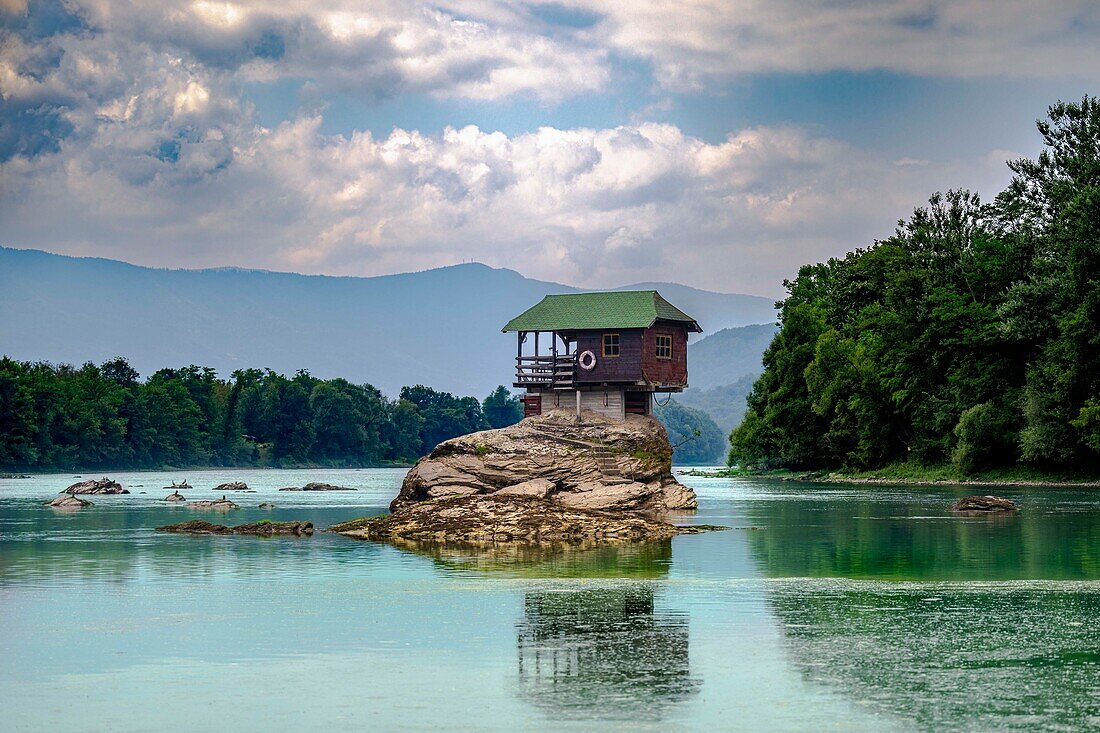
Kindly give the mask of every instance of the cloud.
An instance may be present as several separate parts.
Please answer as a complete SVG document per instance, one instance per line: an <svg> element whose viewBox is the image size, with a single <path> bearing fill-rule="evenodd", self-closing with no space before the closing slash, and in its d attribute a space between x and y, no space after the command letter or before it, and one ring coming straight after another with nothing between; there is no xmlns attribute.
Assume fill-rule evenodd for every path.
<svg viewBox="0 0 1100 733"><path fill-rule="evenodd" d="M323 134L321 116L303 116L268 130L250 121L247 111L218 98L206 81L190 79L183 68L163 82L159 91L96 116L96 131L80 144L64 140L55 153L11 159L0 167L5 186L0 223L10 243L113 257L155 265L207 266L229 264L311 272L375 274L448 264L472 258L542 277L595 285L671 276L719 289L769 293L800 263L839 253L891 232L892 223L925 197L930 179L947 180L941 167L898 168L800 128L747 128L714 145L688 135L674 125L647 123L610 128L542 129L512 136L473 127L447 128L437 135L399 129L382 138L360 131L348 136Z"/></svg>
<svg viewBox="0 0 1100 733"><path fill-rule="evenodd" d="M567 0L566 6L598 15L601 19L589 35L619 52L651 60L659 83L672 89L699 88L719 78L764 72L816 73L839 70L862 72L882 70L922 76L968 78L988 76L1011 77L1093 76L1100 71L1100 5L1092 0L1003 0L992 5L985 0L689 0L628 3L611 0Z"/></svg>

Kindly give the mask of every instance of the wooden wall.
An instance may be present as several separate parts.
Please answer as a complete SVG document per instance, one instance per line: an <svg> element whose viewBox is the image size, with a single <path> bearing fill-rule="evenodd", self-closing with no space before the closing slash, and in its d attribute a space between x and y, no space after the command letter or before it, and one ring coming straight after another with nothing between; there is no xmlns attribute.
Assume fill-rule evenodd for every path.
<svg viewBox="0 0 1100 733"><path fill-rule="evenodd" d="M642 369L645 380L652 384L672 386L687 386L687 331L682 326L659 322L643 333L642 356ZM668 335L672 337L672 359L659 359L656 355L656 335Z"/></svg>
<svg viewBox="0 0 1100 733"><path fill-rule="evenodd" d="M623 393L622 389L610 388L606 390L581 391L581 406L582 410L594 411L613 419L621 420L625 417ZM554 409L576 410L576 391L561 390L556 392L550 391L541 392L541 411L545 412Z"/></svg>
<svg viewBox="0 0 1100 733"><path fill-rule="evenodd" d="M637 382L642 380L642 351L643 329L624 329L607 333L619 333L620 353L619 357L603 357L603 331L583 331L578 333L576 353L580 354L589 349L596 356L596 367L588 371L578 367L576 371L578 383L605 382Z"/></svg>
<svg viewBox="0 0 1100 733"><path fill-rule="evenodd" d="M577 368L577 384L600 383L647 383L654 386L687 386L687 331L682 325L664 322L659 322L649 329L626 329L618 331L620 338L620 355L616 357L603 357L603 332L595 331L579 332L577 336L577 354L589 350L596 355L596 367L588 371ZM659 359L656 355L656 335L668 335L673 338L672 359Z"/></svg>

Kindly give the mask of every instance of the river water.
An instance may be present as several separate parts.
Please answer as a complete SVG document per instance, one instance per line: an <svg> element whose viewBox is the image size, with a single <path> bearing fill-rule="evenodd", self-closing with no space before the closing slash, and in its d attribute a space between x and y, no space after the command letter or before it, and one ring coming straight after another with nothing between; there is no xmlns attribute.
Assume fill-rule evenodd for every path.
<svg viewBox="0 0 1100 733"><path fill-rule="evenodd" d="M190 499L214 498L213 485L240 479L256 492L231 495L243 507L227 517L232 524L264 518L312 520L318 527L384 510L400 484L402 469L336 471L242 471L112 474L134 494L90 497L96 506L65 513L41 505L77 478L60 474L0 482L0 730L57 731L243 730L494 731L699 731L1077 730L1100 727L1100 495L1083 490L1007 487L998 491L1024 506L1017 517L957 518L945 510L960 488L838 487L763 480L684 478L700 495L700 511L677 521L727 525L733 529L656 543L594 549L480 552L428 547L396 548L320 533L308 539L173 536L152 531L158 525L209 515L161 502L169 481L186 477L196 488L182 492ZM276 491L315 480L355 487L357 492L305 494Z"/></svg>

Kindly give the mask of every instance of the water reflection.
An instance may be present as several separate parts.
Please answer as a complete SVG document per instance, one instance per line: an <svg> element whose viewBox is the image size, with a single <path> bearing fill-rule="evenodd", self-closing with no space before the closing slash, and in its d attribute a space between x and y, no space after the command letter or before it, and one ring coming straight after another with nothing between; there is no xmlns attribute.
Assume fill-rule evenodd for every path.
<svg viewBox="0 0 1100 733"><path fill-rule="evenodd" d="M516 624L518 695L556 719L587 719L660 720L670 708L697 693L701 683L691 672L689 653L689 615L660 607L663 586L656 581L666 578L672 559L672 542L523 545L501 544L448 544L397 540L394 546L430 558L448 571L486 573L549 581L523 593L523 616Z"/></svg>
<svg viewBox="0 0 1100 733"><path fill-rule="evenodd" d="M431 558L439 566L450 571L475 571L481 573L502 573L517 577L542 578L662 578L666 576L671 560L671 541L636 543L564 543L529 545L502 543L444 543L406 540L395 538L388 543L398 548Z"/></svg>
<svg viewBox="0 0 1100 733"><path fill-rule="evenodd" d="M818 582L794 581L773 588L771 604L784 630L791 660L807 679L845 691L851 698L884 712L914 721L921 730L1082 730L1100 725L1100 639L1095 632L1095 619L1100 617L1100 589L1091 583L1065 588L1065 583L1005 583L976 587L971 584L853 584L847 581Z"/></svg>
<svg viewBox="0 0 1100 733"><path fill-rule="evenodd" d="M803 499L757 502L750 511L753 523L763 529L746 534L761 574L777 580L768 584L768 602L784 634L790 659L806 680L827 685L883 713L895 714L927 730L1077 730L1100 724L1100 638L1093 630L1100 608L1100 513L1093 498L1073 491L1032 491L1023 497L1024 510L1015 515L962 518L950 515L946 508L949 498L937 493L897 497L874 493L826 501Z"/></svg>
<svg viewBox="0 0 1100 733"><path fill-rule="evenodd" d="M793 500L755 502L750 513L752 523L764 529L749 533L752 550L765 574L772 577L837 577L908 580L1010 580L1015 579L1100 580L1100 511L1093 497L1082 497L1070 492L1035 492L1023 499L1024 509L1017 514L980 517L953 517L946 509L951 497L926 491L918 498L885 499L879 495L833 501Z"/></svg>
<svg viewBox="0 0 1100 733"><path fill-rule="evenodd" d="M321 572L335 572L343 561L368 562L382 550L364 543L351 543L323 534L310 538L202 537L156 533L154 527L195 518L211 519L211 515L177 506L157 507L97 506L62 515L40 505L19 502L0 504L0 584L16 583L49 586L90 581L119 583L134 582L190 582L222 576L249 576L275 574L285 577L302 577ZM264 519L313 521L320 528L348 518L347 509L296 507L271 511L244 509L231 514L230 524ZM371 513L360 508L359 514Z"/></svg>
<svg viewBox="0 0 1100 733"><path fill-rule="evenodd" d="M535 591L525 595L523 619L517 624L517 644L519 696L556 718L659 719L674 705L697 694L701 682L692 676L689 655L688 615L655 610L655 589L647 583L632 583L620 587Z"/></svg>

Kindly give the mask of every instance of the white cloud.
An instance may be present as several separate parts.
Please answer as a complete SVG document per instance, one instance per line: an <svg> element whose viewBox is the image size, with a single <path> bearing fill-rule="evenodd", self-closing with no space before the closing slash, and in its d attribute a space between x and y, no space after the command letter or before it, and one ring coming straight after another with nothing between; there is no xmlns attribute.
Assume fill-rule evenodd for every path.
<svg viewBox="0 0 1100 733"><path fill-rule="evenodd" d="M884 70L924 76L961 77L999 76L1008 77L1094 76L1100 69L1100 4L1092 0L899 0L662 0L640 3L611 0L566 0L567 6L598 14L602 19L590 36L624 53L651 59L659 82L670 88L698 87L717 77L760 72L814 73L837 70L863 71Z"/></svg>
<svg viewBox="0 0 1100 733"><path fill-rule="evenodd" d="M200 266L231 264L313 272L374 274L441 265L472 258L542 277L598 285L669 276L719 289L772 293L799 263L842 252L890 233L894 221L923 199L930 181L952 181L941 167L900 169L798 128L749 128L713 145L685 134L674 125L648 123L605 129L541 129L513 137L472 127L446 129L436 136L398 129L382 139L362 131L346 137L322 134L320 116L301 117L268 130L249 122L240 109L210 102L164 145L165 125L179 97L191 86L182 78L133 104L133 114L101 115L87 143L64 143L56 154L13 159L0 167L7 190L0 208L0 223L10 243L110 256L148 264Z"/></svg>

